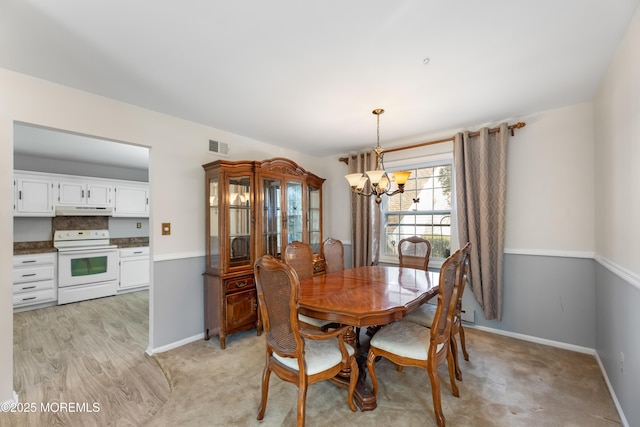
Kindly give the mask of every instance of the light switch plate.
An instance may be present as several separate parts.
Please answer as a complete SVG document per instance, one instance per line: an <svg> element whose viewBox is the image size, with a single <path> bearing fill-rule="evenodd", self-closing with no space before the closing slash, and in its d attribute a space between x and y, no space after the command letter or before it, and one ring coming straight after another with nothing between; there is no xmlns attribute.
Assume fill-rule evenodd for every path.
<svg viewBox="0 0 640 427"><path fill-rule="evenodd" d="M170 235L171 233L171 223L162 223L162 235Z"/></svg>

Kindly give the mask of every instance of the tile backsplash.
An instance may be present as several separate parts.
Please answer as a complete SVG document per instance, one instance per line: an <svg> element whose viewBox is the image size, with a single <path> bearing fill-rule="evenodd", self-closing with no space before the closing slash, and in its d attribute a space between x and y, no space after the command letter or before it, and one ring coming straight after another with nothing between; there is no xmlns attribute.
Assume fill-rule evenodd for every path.
<svg viewBox="0 0 640 427"><path fill-rule="evenodd" d="M57 216L52 218L52 230L105 230L109 229L109 218L105 216Z"/></svg>

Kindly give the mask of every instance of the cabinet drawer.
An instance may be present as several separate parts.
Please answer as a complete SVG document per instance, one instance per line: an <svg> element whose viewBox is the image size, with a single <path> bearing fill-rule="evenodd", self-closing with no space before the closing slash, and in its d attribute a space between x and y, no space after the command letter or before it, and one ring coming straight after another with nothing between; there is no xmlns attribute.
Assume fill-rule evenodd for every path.
<svg viewBox="0 0 640 427"><path fill-rule="evenodd" d="M55 262L56 252L47 253L28 255L17 255L13 257L13 266L15 267L30 266L39 265L54 264Z"/></svg>
<svg viewBox="0 0 640 427"><path fill-rule="evenodd" d="M52 288L53 289L49 289L32 292L13 295L13 307L35 304L52 301L56 301L56 290Z"/></svg>
<svg viewBox="0 0 640 427"><path fill-rule="evenodd" d="M130 248L123 248L119 249L119 254L121 258L127 257L140 256L148 256L149 254L149 247L134 247Z"/></svg>
<svg viewBox="0 0 640 427"><path fill-rule="evenodd" d="M38 291L48 289L54 289L54 280L44 280L42 281L32 282L28 282L16 284L13 285L13 294L15 295L21 293Z"/></svg>
<svg viewBox="0 0 640 427"><path fill-rule="evenodd" d="M46 266L39 266L24 268L13 268L13 283L19 283L44 280L49 280L54 278L54 265L48 265Z"/></svg>
<svg viewBox="0 0 640 427"><path fill-rule="evenodd" d="M254 286L253 276L238 277L240 278L229 279L225 280L225 288L227 293L234 292L250 288Z"/></svg>

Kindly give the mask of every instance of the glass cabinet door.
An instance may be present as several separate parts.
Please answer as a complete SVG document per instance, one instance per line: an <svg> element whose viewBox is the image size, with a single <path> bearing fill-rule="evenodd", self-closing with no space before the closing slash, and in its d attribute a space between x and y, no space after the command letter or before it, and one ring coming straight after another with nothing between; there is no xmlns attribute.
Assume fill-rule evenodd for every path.
<svg viewBox="0 0 640 427"><path fill-rule="evenodd" d="M313 252L317 254L320 253L321 239L321 198L320 189L309 185L308 188L308 201L309 205L308 218L308 239L309 243L313 249Z"/></svg>
<svg viewBox="0 0 640 427"><path fill-rule="evenodd" d="M286 245L294 241L303 241L303 200L302 183L298 182L287 182L287 215L286 219L287 233L287 240Z"/></svg>
<svg viewBox="0 0 640 427"><path fill-rule="evenodd" d="M220 257L219 259L219 182L217 177L209 179L209 239L210 251L209 268L217 269L219 266Z"/></svg>
<svg viewBox="0 0 640 427"><path fill-rule="evenodd" d="M264 178L262 183L263 193L262 220L262 227L263 231L262 240L262 254L268 254L273 256L279 258L282 250L281 188L281 181L278 179L268 178Z"/></svg>
<svg viewBox="0 0 640 427"><path fill-rule="evenodd" d="M250 176L228 177L228 194L229 198L228 207L228 220L229 242L230 253L229 266L232 267L251 265L251 180Z"/></svg>

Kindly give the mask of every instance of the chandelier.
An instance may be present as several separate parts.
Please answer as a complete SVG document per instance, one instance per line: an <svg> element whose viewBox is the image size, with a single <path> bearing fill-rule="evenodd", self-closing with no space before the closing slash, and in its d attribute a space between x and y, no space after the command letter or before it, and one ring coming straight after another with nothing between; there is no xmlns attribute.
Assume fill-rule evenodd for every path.
<svg viewBox="0 0 640 427"><path fill-rule="evenodd" d="M376 109L371 112L377 117L377 147L373 150L376 154L376 165L375 170L366 171L365 174L359 173L348 174L344 176L348 181L352 191L358 195L366 197L375 196L375 203L380 204L382 200L382 195L392 196L396 194L404 192L404 187L411 172L409 171L396 171L390 174L384 170L383 157L383 150L380 146L380 134L379 129L380 115L385 111L382 109ZM392 191L391 186L393 180L397 187Z"/></svg>

